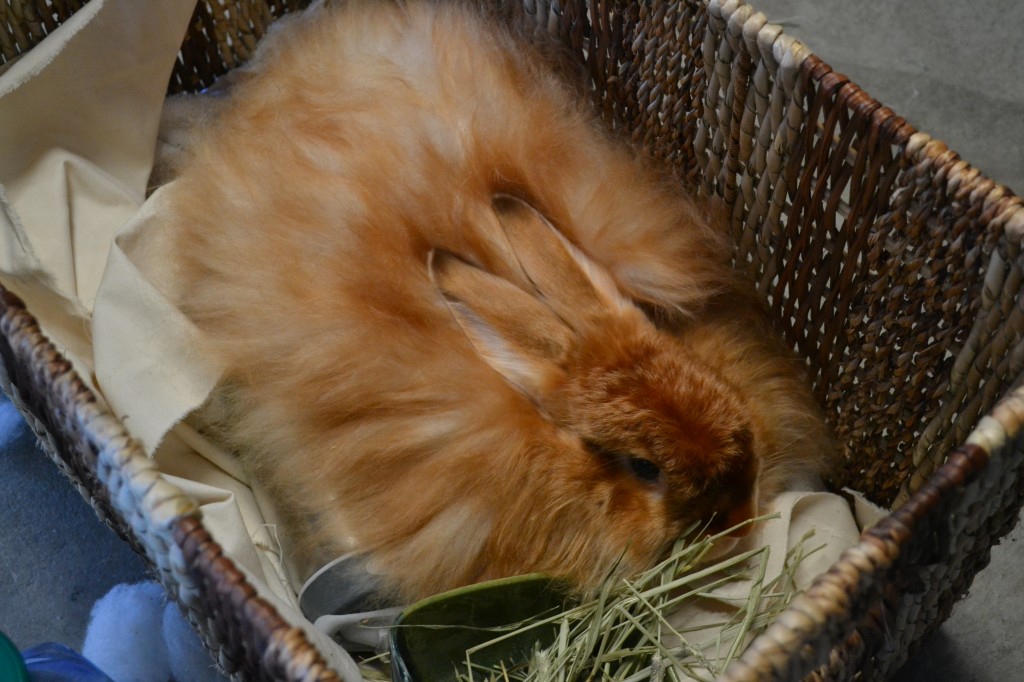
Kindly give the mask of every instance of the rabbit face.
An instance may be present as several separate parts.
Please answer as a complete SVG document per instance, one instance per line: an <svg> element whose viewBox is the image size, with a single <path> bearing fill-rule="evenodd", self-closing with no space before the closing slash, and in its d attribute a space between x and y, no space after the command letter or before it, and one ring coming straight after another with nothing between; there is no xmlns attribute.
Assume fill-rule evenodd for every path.
<svg viewBox="0 0 1024 682"><path fill-rule="evenodd" d="M593 456L598 467L620 483L616 489L620 495L647 494L663 507L664 516L679 527L670 537L694 521L711 521L711 530L723 530L753 516L757 468L751 426L745 414L745 406L734 389L712 371L688 360L682 347L663 334L650 328L611 346L603 338L598 347L583 353L578 365L568 370L566 383L554 392L544 408L556 425L578 436L583 447Z"/></svg>
<svg viewBox="0 0 1024 682"><path fill-rule="evenodd" d="M725 529L753 515L757 468L751 427L738 392L711 369L689 359L683 344L654 326L635 305L620 293L611 276L569 243L541 214L521 200L498 196L493 207L505 234L510 261L502 278L441 250L432 253L429 268L434 282L479 357L530 400L542 416L559 431L558 444L542 454L535 465L548 472L553 498L559 491L574 490L573 499L587 501L570 512L573 525L590 526L573 535L603 544L639 565L651 561L692 522L710 522L713 530ZM567 519L549 516L550 529L534 529L534 536L558 536ZM615 537L615 528L631 529L622 538ZM595 555L592 548L581 551L581 557Z"/></svg>

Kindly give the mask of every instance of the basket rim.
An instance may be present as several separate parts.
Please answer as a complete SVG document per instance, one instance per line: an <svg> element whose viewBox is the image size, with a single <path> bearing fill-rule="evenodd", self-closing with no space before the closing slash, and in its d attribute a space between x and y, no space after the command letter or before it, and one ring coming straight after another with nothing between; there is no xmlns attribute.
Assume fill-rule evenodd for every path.
<svg viewBox="0 0 1024 682"><path fill-rule="evenodd" d="M988 413L976 425L964 443L943 454L943 463L911 490L911 475L885 517L863 533L858 544L845 551L837 562L791 603L767 630L758 635L718 679L724 682L736 682L762 679L770 671L787 670L799 680L829 660L830 650L815 646L829 630L829 625L850 621L857 598L868 590L866 575L877 575L889 570L904 549L916 526L952 492L978 477L990 464L992 454L1024 431L1024 385L1006 391ZM799 67L805 83L810 81L834 97L837 105L846 107L851 113L871 120L871 133L898 147L910 163L938 167L937 176L952 197L984 205L984 223L998 225L1011 243L1024 245L1024 202L1011 189L991 179L940 141L917 129L846 76L838 72L794 39L796 45L783 48L802 55ZM740 7L751 7L745 0L702 0L725 21L764 21L764 15L739 12ZM781 28L770 24L776 41L786 34ZM832 639L832 649L842 646L842 639Z"/></svg>
<svg viewBox="0 0 1024 682"><path fill-rule="evenodd" d="M217 605L203 613L216 615L231 610L245 614L244 620L229 618L227 627L238 626L247 645L243 648L279 674L279 679L341 681L339 674L330 668L300 627L288 622L255 588L204 526L198 502L166 479L118 417L112 414L41 330L38 322L19 297L0 283L0 375L4 375L3 389L31 424L44 450L93 507L94 511L154 567L163 586L190 614L205 601ZM43 398L59 415L53 419L42 418L32 406L34 397ZM85 456L68 466L75 454L63 451L60 446L78 439ZM205 642L223 667L234 660L213 642ZM10 371L20 366L29 372L22 372Z"/></svg>

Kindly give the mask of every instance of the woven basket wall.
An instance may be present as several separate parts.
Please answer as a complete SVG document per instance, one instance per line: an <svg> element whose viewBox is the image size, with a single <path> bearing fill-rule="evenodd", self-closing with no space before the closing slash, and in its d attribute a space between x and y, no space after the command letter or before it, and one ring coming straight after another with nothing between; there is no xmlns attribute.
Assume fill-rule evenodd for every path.
<svg viewBox="0 0 1024 682"><path fill-rule="evenodd" d="M988 559L990 547L1014 525L1024 496L1024 389L1024 300L1020 294L1024 208L1020 200L868 96L740 1L643 2L507 0L509 17L558 34L585 59L592 77L594 102L611 126L667 164L696 192L720 195L732 209L737 265L750 273L788 340L809 360L817 393L843 446L843 466L834 479L896 509L807 591L726 672L722 680L881 679L901 666L923 637L939 625ZM179 599L224 670L241 679L336 680L313 647L257 595L205 530L195 504L166 482L121 425L99 405L14 296L0 294L0 344L4 389L25 413L45 447L102 517L156 567L168 591ZM168 90L196 90L246 59L273 18L304 3L294 0L199 2ZM84 3L58 0L0 0L0 60L16 59Z"/></svg>

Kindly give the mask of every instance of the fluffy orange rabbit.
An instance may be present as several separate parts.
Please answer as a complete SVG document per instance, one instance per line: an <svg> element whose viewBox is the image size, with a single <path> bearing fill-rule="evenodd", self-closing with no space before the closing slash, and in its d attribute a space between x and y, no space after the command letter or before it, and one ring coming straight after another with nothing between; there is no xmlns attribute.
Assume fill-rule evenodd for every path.
<svg viewBox="0 0 1024 682"><path fill-rule="evenodd" d="M688 524L714 516L718 527L748 517L795 472L820 471L830 440L800 374L800 367L771 335L727 266L729 246L700 209L650 164L603 131L551 47L537 48L468 4L349 2L281 20L212 122L198 133L179 175L176 249L184 286L180 301L228 369L222 388L227 436L289 521L286 545L306 572L347 551L363 552L391 595L406 600L474 581L536 570L567 576L583 590L596 585L617 564L628 573L650 565Z"/></svg>

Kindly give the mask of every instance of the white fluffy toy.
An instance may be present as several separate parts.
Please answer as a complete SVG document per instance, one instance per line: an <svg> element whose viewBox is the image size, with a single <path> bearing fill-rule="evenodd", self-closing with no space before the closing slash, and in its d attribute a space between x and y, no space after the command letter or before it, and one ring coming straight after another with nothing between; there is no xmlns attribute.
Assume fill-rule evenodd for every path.
<svg viewBox="0 0 1024 682"><path fill-rule="evenodd" d="M214 662L176 604L167 600L161 585L155 582L116 585L93 606L81 654L116 682L221 682L227 679L214 666Z"/></svg>

